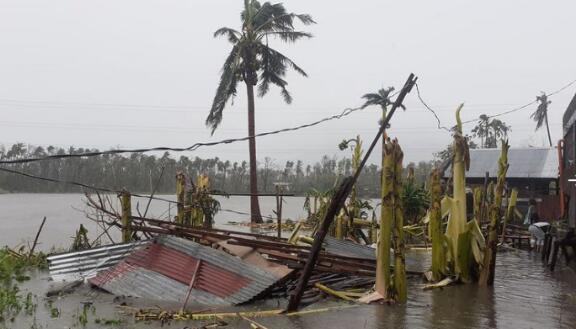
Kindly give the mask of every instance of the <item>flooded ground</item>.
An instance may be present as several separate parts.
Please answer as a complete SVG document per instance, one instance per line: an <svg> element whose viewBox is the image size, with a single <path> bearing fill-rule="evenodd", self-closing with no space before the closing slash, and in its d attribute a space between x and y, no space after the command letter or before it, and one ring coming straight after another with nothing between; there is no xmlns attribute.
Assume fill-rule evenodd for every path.
<svg viewBox="0 0 576 329"><path fill-rule="evenodd" d="M297 316L278 316L255 319L268 328L302 329L323 328L576 328L576 274L572 268L561 265L554 274L545 269L537 256L526 252L507 252L498 254L497 276L494 288L481 288L475 285L459 285L432 291L422 291L422 281L412 277L409 283L409 299L407 305L367 305L355 306L330 299L311 305L307 309L336 308L330 311ZM159 328L159 322L135 322L131 317L120 314L118 305L125 304L134 307L153 307L157 302L125 298L116 298L109 294L83 286L70 295L55 299L51 305L43 296L50 284L46 273L39 273L22 287L24 294L29 291L36 295L37 309L34 316L22 314L4 328L83 328L80 321L85 303L92 303L86 313L87 322L84 328ZM248 306L232 308L211 308L207 306L191 306L195 310L208 310L212 312L222 312L246 310L270 310L284 305L285 301L260 301ZM165 328L198 328L211 322L190 322L173 321L164 325ZM227 328L250 328L248 322L242 320L224 319L228 324ZM114 326L101 324L106 320L119 320ZM179 306L164 304L160 306L177 310ZM60 315L52 319L51 314L55 308ZM426 258L430 255L420 253L418 257Z"/></svg>
<svg viewBox="0 0 576 329"><path fill-rule="evenodd" d="M0 194L0 224L2 228L0 235L0 246L8 245L12 247L32 241L44 216L48 218L41 236L39 249L47 251L53 247L60 249L69 247L72 241L75 230L83 223L88 229L91 240L99 235L104 231L94 223L86 218L84 212L88 210L85 204L85 197L81 194ZM249 222L249 215L237 213L249 213L249 197L216 197L221 203L222 209L215 217L216 226L227 229L242 229L242 227L226 225L229 222ZM300 219L305 218L307 212L303 209L304 197L286 197L283 206L283 218ZM152 200L147 217L167 219L175 216L176 210L174 206L162 201ZM275 197L260 197L260 203L263 216L273 216L273 212L276 208ZM148 199L134 198L132 202L134 214L138 214L138 209L144 213ZM175 200L173 195L162 195L158 197ZM120 237L119 232L115 231L111 235L115 239ZM113 202L118 198L112 197ZM117 203L116 208L120 209Z"/></svg>
<svg viewBox="0 0 576 329"><path fill-rule="evenodd" d="M332 328L576 328L576 272L561 262L554 273L549 272L542 264L538 255L523 251L498 253L496 279L494 288L482 288L475 285L459 285L432 291L423 291L421 279L412 277L409 283L409 299L407 305L364 305L299 316L279 316L256 319L269 328L305 329ZM121 315L117 306L122 303L138 308L156 305L153 301L116 298L112 295L83 286L71 294L55 299L51 304L44 296L50 284L46 272L40 272L22 286L24 296L30 291L37 308L33 314L27 315L23 312L12 322L0 324L0 328L83 328L81 320L86 319L85 328L160 328L159 322L134 322L131 317ZM0 223L4 229L0 234L0 245L10 245L22 235L33 236L42 216L63 219L50 221L52 228L43 235L44 246L60 237L60 244L70 236L74 225L81 223L81 214L73 210L67 202L75 200L74 206L82 206L78 195L41 195L5 195L0 197ZM192 306L197 310L210 308L210 312L225 311L276 309L286 301L261 301L245 307L227 309ZM189 323L174 321L163 326L167 328L198 328L208 322L195 322ZM328 299L307 308L341 307L351 305ZM226 320L229 328L249 328L248 322L241 320ZM424 269L430 256L424 252L413 256L421 259ZM120 320L117 324L103 324L107 320ZM84 315L84 303L91 303ZM231 219L223 218L217 221L221 224ZM27 200L25 204L18 204L19 200ZM162 305L176 309L177 305ZM291 206L301 209L300 204Z"/></svg>

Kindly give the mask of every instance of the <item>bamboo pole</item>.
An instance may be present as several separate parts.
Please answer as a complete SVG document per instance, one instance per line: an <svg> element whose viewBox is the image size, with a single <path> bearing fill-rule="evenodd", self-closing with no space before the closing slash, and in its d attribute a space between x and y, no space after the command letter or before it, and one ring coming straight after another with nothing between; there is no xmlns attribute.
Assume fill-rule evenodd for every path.
<svg viewBox="0 0 576 329"><path fill-rule="evenodd" d="M132 231L131 224L132 220L131 207L131 193L125 190L122 190L120 198L121 199L122 219L122 239L123 243L131 242L132 238Z"/></svg>

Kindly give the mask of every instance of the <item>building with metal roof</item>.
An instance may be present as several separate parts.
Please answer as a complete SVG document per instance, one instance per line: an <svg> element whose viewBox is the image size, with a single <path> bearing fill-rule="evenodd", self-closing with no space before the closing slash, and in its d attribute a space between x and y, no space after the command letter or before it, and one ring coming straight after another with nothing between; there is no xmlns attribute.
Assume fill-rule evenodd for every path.
<svg viewBox="0 0 576 329"><path fill-rule="evenodd" d="M510 148L508 155L509 169L508 167L507 178L512 179L532 179L555 180L559 178L559 162L558 153L556 148ZM501 151L500 149L470 149L470 169L466 174L467 180L476 178L483 179L488 171L490 178L496 178L498 171L498 162ZM445 177L451 177L453 173L449 164L445 169L444 174Z"/></svg>
<svg viewBox="0 0 576 329"><path fill-rule="evenodd" d="M189 301L209 305L230 305L241 304L249 301L262 293L277 282L279 278L273 274L246 262L223 251L203 246L192 241L174 237L161 237L132 254L112 268L101 272L89 282L115 295L138 297L176 302L183 302L189 290Z"/></svg>
<svg viewBox="0 0 576 329"><path fill-rule="evenodd" d="M535 199L538 203L538 210L541 217L547 219L555 219L561 216L559 209L559 167L560 161L557 147L549 148L510 148L508 154L509 167L506 176L506 183L508 187L518 189L519 195L519 205L521 209L526 207L530 198ZM470 149L470 169L466 173L466 184L470 187L483 185L487 172L490 181L495 181L498 173L498 165L501 149ZM444 177L449 179L452 175L452 169L449 163L444 169Z"/></svg>
<svg viewBox="0 0 576 329"><path fill-rule="evenodd" d="M562 150L561 176L561 194L564 202L561 205L561 210L568 219L568 221L571 227L576 227L576 184L572 181L576 176L576 95L574 95L563 116L563 126L564 138L558 143Z"/></svg>

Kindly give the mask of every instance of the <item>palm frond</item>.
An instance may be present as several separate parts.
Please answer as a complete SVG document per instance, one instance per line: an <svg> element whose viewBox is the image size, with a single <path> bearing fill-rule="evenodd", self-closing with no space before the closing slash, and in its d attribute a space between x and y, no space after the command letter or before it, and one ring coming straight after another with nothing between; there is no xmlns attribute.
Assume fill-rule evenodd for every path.
<svg viewBox="0 0 576 329"><path fill-rule="evenodd" d="M390 94L394 91L394 87L390 87L386 89L382 88L375 93L369 93L362 96L362 98L366 100L362 107L363 108L370 106L377 105L383 108L385 108L393 103L390 99ZM402 106L403 110L405 108Z"/></svg>
<svg viewBox="0 0 576 329"><path fill-rule="evenodd" d="M211 128L211 133L212 135L222 120L222 114L225 107L230 98L236 96L238 77L237 78L239 66L240 56L239 48L235 45L223 65L220 81L212 105L210 112L205 122L207 126Z"/></svg>
<svg viewBox="0 0 576 329"><path fill-rule="evenodd" d="M225 36L227 37L228 41L234 44L238 42L241 36L240 32L231 28L226 27L222 27L214 32L214 37Z"/></svg>
<svg viewBox="0 0 576 329"><path fill-rule="evenodd" d="M300 31L270 31L272 32L267 32L262 35L265 36L274 36L278 37L283 41L287 42L291 42L293 43L303 38L311 38L313 37L311 33L304 32Z"/></svg>
<svg viewBox="0 0 576 329"><path fill-rule="evenodd" d="M252 20L253 26L258 27L275 17L281 16L286 14L286 11L282 3L272 4L266 1L259 9L255 14Z"/></svg>
<svg viewBox="0 0 576 329"><path fill-rule="evenodd" d="M307 77L308 76L306 72L289 58L281 53L272 48L268 47L267 45L261 44L261 48L260 51L263 56L265 56L264 55L276 58L279 62L281 62L295 70L296 72L305 77Z"/></svg>
<svg viewBox="0 0 576 329"><path fill-rule="evenodd" d="M316 23L309 14L301 14L287 13L280 15L274 15L264 22L262 24L256 25L255 31L274 31L293 30L294 28L293 22L295 18L299 20L302 24L307 25L315 24Z"/></svg>

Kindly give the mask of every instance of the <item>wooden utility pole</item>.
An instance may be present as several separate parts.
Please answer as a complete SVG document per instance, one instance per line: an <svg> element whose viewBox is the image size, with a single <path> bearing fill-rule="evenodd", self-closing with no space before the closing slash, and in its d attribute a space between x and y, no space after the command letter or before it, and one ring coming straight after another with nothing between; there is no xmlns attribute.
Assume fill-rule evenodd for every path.
<svg viewBox="0 0 576 329"><path fill-rule="evenodd" d="M286 312L293 312L298 309L305 289L307 285L319 256L319 252L321 251L323 242L330 226L333 222L334 218L340 211L353 186L358 179L363 168L376 145L379 142L385 128L388 124L397 109L402 103L405 97L410 91L416 82L417 78L411 73L391 109L389 114L383 122L378 132L353 176L347 177L343 180L338 190L332 199L325 216L316 234L306 263L303 269L299 280L294 292L290 297Z"/></svg>
<svg viewBox="0 0 576 329"><path fill-rule="evenodd" d="M276 204L277 226L277 237L281 239L282 227L282 211L283 201L284 189L285 183L274 183L276 192L275 198L276 196Z"/></svg>

